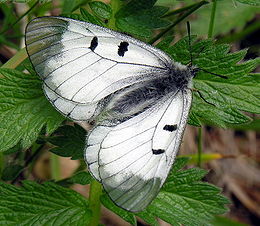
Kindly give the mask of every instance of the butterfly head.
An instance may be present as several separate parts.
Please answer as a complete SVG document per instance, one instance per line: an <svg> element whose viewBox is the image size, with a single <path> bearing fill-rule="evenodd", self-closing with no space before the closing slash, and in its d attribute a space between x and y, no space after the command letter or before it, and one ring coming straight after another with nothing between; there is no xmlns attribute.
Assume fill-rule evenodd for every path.
<svg viewBox="0 0 260 226"><path fill-rule="evenodd" d="M192 88L192 78L194 78L200 69L194 66L185 66L179 63L177 63L175 62L171 70L171 74L178 89Z"/></svg>

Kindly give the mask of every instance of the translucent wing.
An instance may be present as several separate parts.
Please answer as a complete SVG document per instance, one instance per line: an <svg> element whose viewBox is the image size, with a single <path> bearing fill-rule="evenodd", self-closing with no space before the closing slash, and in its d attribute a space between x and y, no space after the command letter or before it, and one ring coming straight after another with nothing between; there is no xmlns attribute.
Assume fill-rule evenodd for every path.
<svg viewBox="0 0 260 226"><path fill-rule="evenodd" d="M191 90L181 90L174 95L167 96L161 101L145 111L116 126L98 126L93 129L87 139L88 145L85 152L85 157L91 172L96 179L101 181L106 191L110 197L117 205L130 211L137 212L142 210L152 201L159 191L165 180L170 170L181 142L183 132L187 121L189 109L191 104Z"/></svg>
<svg viewBox="0 0 260 226"><path fill-rule="evenodd" d="M37 18L30 22L26 29L26 47L31 61L36 71L44 81L44 90L49 100L60 112L74 120L87 120L99 114L98 105L101 100L120 89L161 76L168 74L169 69L168 65L172 64L171 60L165 53L146 44L130 37L93 24L60 17L44 17Z"/></svg>

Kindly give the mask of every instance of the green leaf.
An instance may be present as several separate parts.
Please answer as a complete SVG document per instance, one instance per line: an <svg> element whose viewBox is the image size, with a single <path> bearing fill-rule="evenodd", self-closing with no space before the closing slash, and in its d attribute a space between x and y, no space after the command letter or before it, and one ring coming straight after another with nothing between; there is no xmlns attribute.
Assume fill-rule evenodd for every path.
<svg viewBox="0 0 260 226"><path fill-rule="evenodd" d="M141 218L150 225L159 225L155 218L159 218L173 225L209 225L215 215L224 213L228 210L224 206L230 202L223 196L219 194L220 189L208 183L200 182L207 172L202 169L193 168L185 170L181 169L189 162L189 158L177 158L169 175L164 185L155 200L143 211L135 214L137 216ZM118 215L131 224L134 225L133 214L118 207L111 201L107 194L101 196L101 201L103 205Z"/></svg>
<svg viewBox="0 0 260 226"><path fill-rule="evenodd" d="M208 225L213 218L214 215L219 214L224 214L227 210L224 206L229 203L228 200L218 193L221 191L216 187L207 183L197 182L207 173L203 170L199 169L179 170L188 160L187 158L178 158L175 163L172 171L163 187L155 200L145 209L152 214L173 225Z"/></svg>
<svg viewBox="0 0 260 226"><path fill-rule="evenodd" d="M84 5L90 1L91 0L75 0L73 1L69 0L65 0L61 2L63 3L62 6L62 14L69 14L76 10L77 9L81 6Z"/></svg>
<svg viewBox="0 0 260 226"><path fill-rule="evenodd" d="M85 171L83 172L79 172L72 176L70 179L71 182L83 185L90 184L90 183L93 179L89 172L85 172Z"/></svg>
<svg viewBox="0 0 260 226"><path fill-rule="evenodd" d="M150 37L153 29L165 27L169 26L171 23L168 21L160 18L168 11L168 8L161 6L153 6L156 1L145 1L143 0L139 1L133 0L120 9L116 15L116 26L122 31L130 33L142 37Z"/></svg>
<svg viewBox="0 0 260 226"><path fill-rule="evenodd" d="M18 49L19 47L15 44L7 39L6 38L5 36L0 34L0 45L4 45L14 48L14 49Z"/></svg>
<svg viewBox="0 0 260 226"><path fill-rule="evenodd" d="M218 1L217 6L215 18L215 22L213 34L214 36L227 33L234 29L238 31L243 29L247 22L254 18L255 14L259 12L259 8L252 6L243 4L229 0L229 1L223 0L225 1ZM208 26L210 19L212 4L208 4L196 11L196 20L191 20L191 26L192 30L196 31L196 34L201 35L207 35L208 31ZM191 4L195 1L190 1Z"/></svg>
<svg viewBox="0 0 260 226"><path fill-rule="evenodd" d="M250 118L240 112L243 111L254 113L260 113L260 100L259 96L260 90L260 76L257 74L249 74L260 62L259 58L241 63L238 64L246 54L246 50L233 53L229 53L229 46L225 44L216 44L211 40L205 40L197 42L194 42L195 38L193 35L191 50L193 58L193 64L197 66L200 70L200 71L193 80L194 84L194 88L201 93L193 92L193 102L189 122L194 125L198 125L200 123L217 125L223 127L229 126L231 124L239 124L249 122ZM188 41L188 37L181 40L171 47L163 46L162 44L163 49L176 61L186 65L190 62L191 58L190 53L190 49ZM221 78L210 73L227 76L228 79ZM200 96L201 95L206 100L203 100ZM202 70L210 72L208 73Z"/></svg>
<svg viewBox="0 0 260 226"><path fill-rule="evenodd" d="M41 86L41 82L36 75L26 74L16 70L0 68L0 72L5 78L0 78L0 143L1 151L5 151L14 146L20 141L21 148L28 148L37 139L38 135L45 126L46 128L46 133L52 133L57 128L64 119L51 105L43 94Z"/></svg>
<svg viewBox="0 0 260 226"><path fill-rule="evenodd" d="M158 224L156 217L149 212L145 210L139 213L135 213L135 214L125 210L119 207L114 204L106 193L104 193L101 197L101 202L104 206L110 210L115 213L123 219L132 225L136 225L136 220L134 216L134 215L138 216L144 220L147 224L157 226Z"/></svg>
<svg viewBox="0 0 260 226"><path fill-rule="evenodd" d="M82 17L84 20L84 21L88 22L101 26L105 26L105 24L98 18L90 14L86 9L82 8L80 8L80 10Z"/></svg>
<svg viewBox="0 0 260 226"><path fill-rule="evenodd" d="M214 226L248 226L245 224L243 224L239 222L235 221L232 219L227 218L222 216L215 216L214 220L210 223Z"/></svg>
<svg viewBox="0 0 260 226"><path fill-rule="evenodd" d="M153 226L157 226L160 225L157 220L157 217L150 212L145 209L144 211L134 214L139 217L143 220L149 225Z"/></svg>
<svg viewBox="0 0 260 226"><path fill-rule="evenodd" d="M136 225L136 220L133 213L127 211L117 206L112 202L108 196L109 195L103 194L100 199L102 204L107 208L118 215L119 216L123 219L128 222L132 225Z"/></svg>
<svg viewBox="0 0 260 226"><path fill-rule="evenodd" d="M65 157L72 157L70 158L74 160L77 159L83 159L83 155L85 144L86 136L86 132L83 128L76 124L75 124L74 128L73 126L66 125L59 128L55 131L56 136L54 136L46 138L46 140L57 147L50 149L51 152L60 156Z"/></svg>
<svg viewBox="0 0 260 226"><path fill-rule="evenodd" d="M64 179L56 182L58 184L62 186L68 187L74 184L78 184L85 185L90 184L90 183L93 179L89 172L82 171L77 173L76 174L69 178Z"/></svg>
<svg viewBox="0 0 260 226"><path fill-rule="evenodd" d="M108 5L102 2L98 1L92 1L94 2L90 2L89 5L91 9L95 14L96 15L99 17L103 18L104 19L110 19L110 18L112 14L112 10L110 6L111 5Z"/></svg>
<svg viewBox="0 0 260 226"><path fill-rule="evenodd" d="M15 164L13 165L9 165L5 167L2 173L2 180L6 181L10 181L16 178L21 171L23 170L23 166Z"/></svg>
<svg viewBox="0 0 260 226"><path fill-rule="evenodd" d="M258 0L235 0L241 3L255 6L260 6L260 1Z"/></svg>
<svg viewBox="0 0 260 226"><path fill-rule="evenodd" d="M237 125L231 125L228 127L230 127L237 130L251 130L260 131L260 119L258 118L255 119L249 123L245 124Z"/></svg>
<svg viewBox="0 0 260 226"><path fill-rule="evenodd" d="M76 192L70 189L64 188L54 183L48 182L41 185L31 181L23 181L23 187L18 187L0 182L0 225L58 225L85 225L88 223L91 216L91 211L89 210L88 201L82 196Z"/></svg>
<svg viewBox="0 0 260 226"><path fill-rule="evenodd" d="M21 150L21 147L19 143L17 144L11 148L3 152L4 155L7 155L15 153Z"/></svg>
<svg viewBox="0 0 260 226"><path fill-rule="evenodd" d="M127 17L131 15L133 15L137 12L141 10L151 9L154 5L156 2L156 0L131 0L117 12L116 17L118 18L123 17Z"/></svg>

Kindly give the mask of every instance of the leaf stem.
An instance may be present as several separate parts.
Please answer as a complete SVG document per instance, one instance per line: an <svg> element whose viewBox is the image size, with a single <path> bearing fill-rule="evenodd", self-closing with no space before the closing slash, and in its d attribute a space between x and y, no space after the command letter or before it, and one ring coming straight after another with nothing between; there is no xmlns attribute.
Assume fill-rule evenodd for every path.
<svg viewBox="0 0 260 226"><path fill-rule="evenodd" d="M3 152L0 152L0 178L2 178L2 174L4 167L4 162L5 164L4 160L4 156Z"/></svg>
<svg viewBox="0 0 260 226"><path fill-rule="evenodd" d="M17 19L14 23L10 25L4 30L0 33L1 34L3 34L4 33L10 29L15 25L25 16L39 3L39 0L37 0L28 10Z"/></svg>
<svg viewBox="0 0 260 226"><path fill-rule="evenodd" d="M110 19L109 18L108 26L110 29L117 30L116 25L116 20L115 16L117 12L120 8L122 4L120 1L121 0L111 0L110 3L110 5L112 9L112 15Z"/></svg>
<svg viewBox="0 0 260 226"><path fill-rule="evenodd" d="M152 39L147 43L152 44L153 44L163 36L167 33L175 26L191 14L202 6L206 4L208 4L208 2L206 1L202 1L198 3L193 7L181 16L171 25L167 28Z"/></svg>
<svg viewBox="0 0 260 226"><path fill-rule="evenodd" d="M199 4L201 4L201 2L205 3L203 4L208 4L209 2L204 0L202 1L198 3L194 3L184 7L177 9L171 11L167 13L163 16L161 17L164 18L169 17L183 12L188 10L194 7Z"/></svg>
<svg viewBox="0 0 260 226"><path fill-rule="evenodd" d="M90 185L89 201L89 205L92 212L92 217L89 225L91 226L95 226L99 225L101 213L101 207L100 198L102 191L102 185L95 180L93 180Z"/></svg>
<svg viewBox="0 0 260 226"><path fill-rule="evenodd" d="M34 151L32 150L33 152L33 153L25 162L23 168L19 173L12 181L11 183L13 184L16 183L16 182L19 178L20 176L29 165L32 161L33 163L39 155L41 151L44 146L42 145L40 145L36 144L32 146L32 149L36 148L35 149Z"/></svg>
<svg viewBox="0 0 260 226"><path fill-rule="evenodd" d="M24 61L27 57L26 49L24 48L19 51L11 58L4 64L0 67L3 68L9 68L14 69ZM1 74L0 77L2 77Z"/></svg>
<svg viewBox="0 0 260 226"><path fill-rule="evenodd" d="M216 12L217 0L213 0L213 6L212 4L211 14L208 33L208 38L212 38L213 34L214 25L215 17Z"/></svg>
<svg viewBox="0 0 260 226"><path fill-rule="evenodd" d="M202 147L202 139L203 141L202 127L199 127L198 130L198 158L197 163L198 167L201 167L201 163Z"/></svg>
<svg viewBox="0 0 260 226"><path fill-rule="evenodd" d="M52 179L54 179L56 181L60 180L61 178L60 166L59 157L58 155L51 153L50 159L51 161L51 173Z"/></svg>
<svg viewBox="0 0 260 226"><path fill-rule="evenodd" d="M232 34L228 36L226 36L222 38L218 39L216 43L218 44L223 43L227 43L236 42L236 41L244 39L246 36L260 29L260 22L257 21L247 26L241 31L237 33Z"/></svg>

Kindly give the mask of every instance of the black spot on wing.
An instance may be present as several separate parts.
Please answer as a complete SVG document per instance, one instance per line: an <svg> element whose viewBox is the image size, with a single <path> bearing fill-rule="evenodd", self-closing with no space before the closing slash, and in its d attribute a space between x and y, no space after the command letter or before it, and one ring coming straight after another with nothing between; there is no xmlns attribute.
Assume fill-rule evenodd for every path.
<svg viewBox="0 0 260 226"><path fill-rule="evenodd" d="M98 39L95 35L95 37L93 37L92 41L91 39L91 44L89 48L90 48L93 52L98 45Z"/></svg>
<svg viewBox="0 0 260 226"><path fill-rule="evenodd" d="M123 57L126 51L127 52L128 51L128 47L129 43L127 42L121 42L119 46L117 47L119 47L118 50L118 55Z"/></svg>
<svg viewBox="0 0 260 226"><path fill-rule="evenodd" d="M173 125L166 125L163 127L163 131L164 130L171 132L175 131L177 128L177 124Z"/></svg>
<svg viewBox="0 0 260 226"><path fill-rule="evenodd" d="M153 154L157 155L162 154L166 151L162 149L152 149Z"/></svg>

